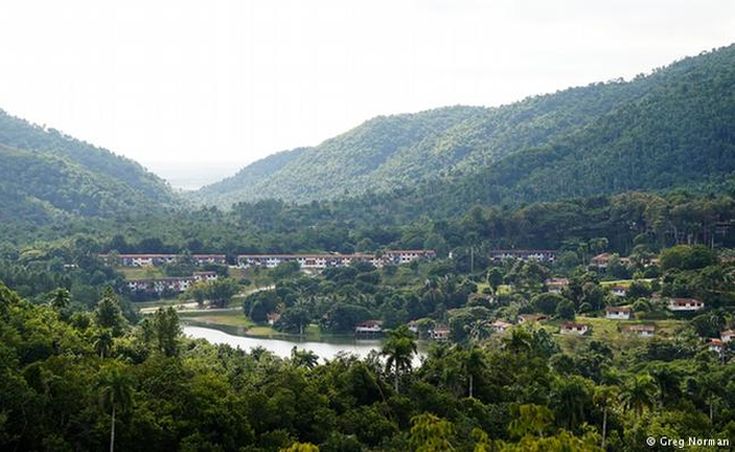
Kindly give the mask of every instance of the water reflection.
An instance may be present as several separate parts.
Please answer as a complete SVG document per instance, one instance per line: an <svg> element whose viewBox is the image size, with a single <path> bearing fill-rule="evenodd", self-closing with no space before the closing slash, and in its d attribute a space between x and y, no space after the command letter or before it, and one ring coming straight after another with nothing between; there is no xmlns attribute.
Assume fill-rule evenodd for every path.
<svg viewBox="0 0 735 452"><path fill-rule="evenodd" d="M365 357L373 350L380 350L383 341L377 339L331 338L330 342L300 341L277 338L261 338L232 335L216 329L194 326L184 326L183 331L185 335L195 338L202 338L214 344L227 344L248 351L256 347L261 347L282 358L289 357L294 346L299 349L311 351L323 359L332 359L340 353L346 353L353 354L361 358ZM419 364L419 359L417 355L414 364Z"/></svg>

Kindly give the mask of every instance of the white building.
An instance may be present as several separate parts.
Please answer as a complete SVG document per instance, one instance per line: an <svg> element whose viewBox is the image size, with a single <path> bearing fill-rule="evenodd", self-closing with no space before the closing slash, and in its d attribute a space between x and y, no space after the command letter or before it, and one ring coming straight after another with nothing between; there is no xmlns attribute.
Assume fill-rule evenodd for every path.
<svg viewBox="0 0 735 452"><path fill-rule="evenodd" d="M672 311L697 311L703 309L705 305L702 301L692 298L672 298L669 302L668 308Z"/></svg>
<svg viewBox="0 0 735 452"><path fill-rule="evenodd" d="M708 342L708 350L709 350L718 354L722 354L724 350L724 346L723 342L719 339L710 339Z"/></svg>
<svg viewBox="0 0 735 452"><path fill-rule="evenodd" d="M727 330L721 332L720 335L721 340L723 343L727 343L735 339L735 330Z"/></svg>
<svg viewBox="0 0 735 452"><path fill-rule="evenodd" d="M362 322L355 326L355 333L357 334L364 333L362 334L369 333L378 333L382 332L382 321L378 320L369 320Z"/></svg>
<svg viewBox="0 0 735 452"><path fill-rule="evenodd" d="M508 259L517 259L525 261L533 260L547 262L553 262L556 257L556 250L546 250L532 249L528 250L518 249L498 249L489 251L489 256L492 260L501 261Z"/></svg>
<svg viewBox="0 0 735 452"><path fill-rule="evenodd" d="M297 262L301 269L314 270L320 270L332 267L345 267L357 262L367 262L377 267L382 267L386 265L397 265L406 264L421 259L433 259L437 254L432 250L388 250L381 255L360 253L350 254L262 254L241 255L237 257L238 266L242 268L259 267L274 268L283 263L290 262Z"/></svg>
<svg viewBox="0 0 735 452"><path fill-rule="evenodd" d="M566 322L561 325L560 332L561 334L572 335L584 335L588 332L589 328L587 325L570 322Z"/></svg>
<svg viewBox="0 0 735 452"><path fill-rule="evenodd" d="M614 307L610 306L606 308L606 319L626 320L630 319L632 311L631 307L623 307L625 306L618 307Z"/></svg>
<svg viewBox="0 0 735 452"><path fill-rule="evenodd" d="M513 326L513 324L500 320L496 320L492 325L493 330L498 333L503 333Z"/></svg>
<svg viewBox="0 0 735 452"><path fill-rule="evenodd" d="M655 334L655 325L631 325L625 327L623 331L629 334L636 335L640 337L653 337Z"/></svg>
<svg viewBox="0 0 735 452"><path fill-rule="evenodd" d="M625 297L627 293L627 288L623 286L617 285L610 287L610 289L611 293L615 296L620 297Z"/></svg>

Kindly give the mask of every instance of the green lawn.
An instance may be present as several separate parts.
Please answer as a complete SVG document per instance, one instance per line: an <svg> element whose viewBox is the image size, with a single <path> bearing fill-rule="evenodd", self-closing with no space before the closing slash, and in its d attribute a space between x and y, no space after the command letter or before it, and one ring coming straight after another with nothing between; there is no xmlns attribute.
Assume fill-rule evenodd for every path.
<svg viewBox="0 0 735 452"><path fill-rule="evenodd" d="M148 308L164 307L173 306L184 303L182 300L177 299L162 299L149 301L139 302L130 302L133 306L139 309Z"/></svg>
<svg viewBox="0 0 735 452"><path fill-rule="evenodd" d="M600 285L603 287L616 286L629 287L635 281L632 279L626 279L622 280L600 281ZM642 278L638 280L640 281L650 283L655 279L651 278Z"/></svg>
<svg viewBox="0 0 735 452"><path fill-rule="evenodd" d="M160 267L155 267L150 266L146 267L118 267L114 269L123 274L127 280L136 279L147 279L160 278L165 277L165 275Z"/></svg>
<svg viewBox="0 0 735 452"><path fill-rule="evenodd" d="M206 324L243 327L250 328L256 324L249 319L248 319L241 310L223 311L205 311L179 311L179 317L183 320L193 320L200 324Z"/></svg>
<svg viewBox="0 0 735 452"><path fill-rule="evenodd" d="M499 285L497 291L498 295L502 295L511 293L512 290L510 285ZM477 292L479 293L483 293L483 290L487 288L489 289L490 288L489 284L485 283L477 283L477 288L478 286Z"/></svg>

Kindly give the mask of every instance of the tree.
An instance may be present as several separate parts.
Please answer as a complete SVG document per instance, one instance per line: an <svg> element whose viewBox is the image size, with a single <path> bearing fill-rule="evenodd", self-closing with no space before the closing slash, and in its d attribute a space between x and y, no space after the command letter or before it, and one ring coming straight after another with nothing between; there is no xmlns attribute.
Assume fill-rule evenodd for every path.
<svg viewBox="0 0 735 452"><path fill-rule="evenodd" d="M113 342L113 336L111 330L108 328L99 328L96 333L93 346L97 354L103 359L108 356L112 346Z"/></svg>
<svg viewBox="0 0 735 452"><path fill-rule="evenodd" d="M486 363L482 352L477 346L471 346L467 351L463 353L462 362L462 367L468 378L468 394L469 398L474 398L474 385L475 377L481 373L486 367Z"/></svg>
<svg viewBox="0 0 735 452"><path fill-rule="evenodd" d="M497 291L498 287L502 284L504 276L501 270L497 267L492 267L487 274L487 283L491 288L494 294L498 292Z"/></svg>
<svg viewBox="0 0 735 452"><path fill-rule="evenodd" d="M454 433L454 427L450 422L429 413L425 413L414 417L411 420L412 427L411 427L409 443L412 451L421 452L437 452L450 451L454 450L451 440Z"/></svg>
<svg viewBox="0 0 735 452"><path fill-rule="evenodd" d="M605 450L605 446L607 435L608 411L615 401L619 396L619 390L616 386L610 385L602 385L595 388L593 399L594 403L599 407L602 407L603 413L601 440L601 449Z"/></svg>
<svg viewBox="0 0 735 452"><path fill-rule="evenodd" d="M527 435L533 435L543 437L546 431L552 423L554 419L553 412L545 406L533 404L523 404L518 407L513 419L508 426L508 430L511 435L517 437L523 437Z"/></svg>
<svg viewBox="0 0 735 452"><path fill-rule="evenodd" d="M113 335L118 335L122 330L125 321L123 317L118 298L114 293L111 287L107 287L104 291L103 296L98 303L95 310L95 320L98 326L102 328L106 328L111 330Z"/></svg>
<svg viewBox="0 0 735 452"><path fill-rule="evenodd" d="M300 367L305 367L309 369L313 369L318 364L319 356L312 351L308 350L298 350L296 346L294 346L291 351L291 361L295 366Z"/></svg>
<svg viewBox="0 0 735 452"><path fill-rule="evenodd" d="M213 281L209 283L207 292L211 305L215 307L224 307L228 305L234 295L236 295L239 291L239 287L235 280L228 278L224 278Z"/></svg>
<svg viewBox="0 0 735 452"><path fill-rule="evenodd" d="M381 354L386 356L386 370L388 373L392 367L394 371L394 388L397 393L399 390L399 380L402 373L411 369L413 356L417 351L417 346L414 338L414 334L409 330L407 326L404 325L388 333L388 337L383 346Z"/></svg>
<svg viewBox="0 0 735 452"><path fill-rule="evenodd" d="M65 288L58 288L52 294L50 302L52 307L58 311L65 309L69 306L71 299L70 292Z"/></svg>
<svg viewBox="0 0 735 452"><path fill-rule="evenodd" d="M558 294L545 292L536 295L531 299L531 303L536 310L545 314L550 315L555 313L558 305L567 299Z"/></svg>
<svg viewBox="0 0 735 452"><path fill-rule="evenodd" d="M704 245L678 245L664 250L660 253L660 263L662 270L678 269L685 270L690 270L702 268L717 262L717 257L715 253Z"/></svg>
<svg viewBox="0 0 735 452"><path fill-rule="evenodd" d="M181 334L178 315L176 311L172 306L167 308L159 308L155 314L153 322L153 327L159 350L166 356L175 356L178 352L178 339Z"/></svg>
<svg viewBox="0 0 735 452"><path fill-rule="evenodd" d="M552 405L556 410L557 414L556 418L560 421L564 420L567 428L571 431L575 429L578 424L586 420L586 414L588 407L591 403L591 398L588 381L578 375L574 375L570 377L560 378L555 381L552 390Z"/></svg>
<svg viewBox="0 0 735 452"><path fill-rule="evenodd" d="M131 405L133 388L133 383L123 367L116 363L105 369L102 374L102 378L99 384L100 394L100 401L103 409L110 410L111 414L110 439L110 444L109 448L110 452L114 452L116 412L124 411Z"/></svg>
<svg viewBox="0 0 735 452"><path fill-rule="evenodd" d="M627 409L633 409L638 417L641 416L645 408L650 408L654 405L657 393L657 387L654 379L648 374L638 374L629 379L621 394L621 398Z"/></svg>
<svg viewBox="0 0 735 452"><path fill-rule="evenodd" d="M575 310L574 305L571 301L564 299L559 302L556 307L556 315L559 319L568 320L574 320L575 316Z"/></svg>

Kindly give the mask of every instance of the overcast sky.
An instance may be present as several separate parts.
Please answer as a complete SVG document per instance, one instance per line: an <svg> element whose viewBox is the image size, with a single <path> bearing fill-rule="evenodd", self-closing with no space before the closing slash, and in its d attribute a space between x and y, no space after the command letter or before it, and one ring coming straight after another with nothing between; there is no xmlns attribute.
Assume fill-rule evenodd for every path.
<svg viewBox="0 0 735 452"><path fill-rule="evenodd" d="M280 150L319 143L376 115L416 111L453 104L496 106L536 94L621 76L627 78L682 57L735 42L735 0L524 1L420 0L411 1L281 0L246 1L32 1L1 0L0 11L0 107L17 116L54 127L137 160L162 173L177 167L207 169L240 166Z"/></svg>

